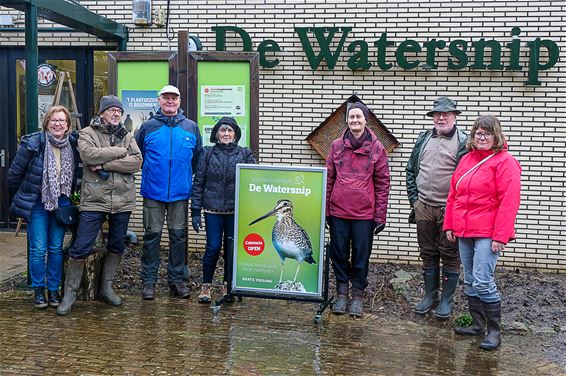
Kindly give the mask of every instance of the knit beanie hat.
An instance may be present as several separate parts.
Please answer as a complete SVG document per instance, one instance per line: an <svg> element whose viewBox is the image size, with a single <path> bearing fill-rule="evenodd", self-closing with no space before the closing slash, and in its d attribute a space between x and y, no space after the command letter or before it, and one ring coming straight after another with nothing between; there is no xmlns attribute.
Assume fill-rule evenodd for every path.
<svg viewBox="0 0 566 376"><path fill-rule="evenodd" d="M361 110L365 118L365 120L369 122L369 111L368 109L363 103L359 102L353 102L347 110L347 115L349 115L349 113L352 109L356 109L356 108Z"/></svg>
<svg viewBox="0 0 566 376"><path fill-rule="evenodd" d="M100 101L100 105L98 113L100 114L112 107L116 107L121 109L123 112L123 106L121 102L116 96L112 95L107 95L109 96L103 96Z"/></svg>
<svg viewBox="0 0 566 376"><path fill-rule="evenodd" d="M217 135L219 128L223 125L228 125L233 129L235 133L235 137L234 142L236 143L240 140L241 136L241 130L236 121L233 117L222 117L215 125L211 131L210 140L211 143L218 143Z"/></svg>

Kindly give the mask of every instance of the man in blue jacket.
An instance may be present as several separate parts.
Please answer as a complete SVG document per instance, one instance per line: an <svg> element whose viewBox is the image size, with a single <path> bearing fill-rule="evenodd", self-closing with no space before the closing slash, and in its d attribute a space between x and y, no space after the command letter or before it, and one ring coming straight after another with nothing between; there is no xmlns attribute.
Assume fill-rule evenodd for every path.
<svg viewBox="0 0 566 376"><path fill-rule="evenodd" d="M142 299L147 300L155 299L155 289L160 261L160 243L166 213L169 236L168 281L172 295L181 298L189 298L190 291L183 279L185 264L185 246L187 234L187 208L192 186L192 176L202 149L202 141L199 129L196 123L186 118L180 108L180 90L173 85L166 85L158 92L158 101L160 108L154 117L143 123L136 137L143 156L141 194L144 198L143 205L144 242L141 259L141 277L143 284Z"/></svg>

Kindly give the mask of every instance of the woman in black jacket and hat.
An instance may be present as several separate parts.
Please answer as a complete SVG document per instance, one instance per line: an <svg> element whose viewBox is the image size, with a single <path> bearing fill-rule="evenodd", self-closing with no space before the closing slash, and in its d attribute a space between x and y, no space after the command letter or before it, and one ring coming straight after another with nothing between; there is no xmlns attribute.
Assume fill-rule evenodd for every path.
<svg viewBox="0 0 566 376"><path fill-rule="evenodd" d="M227 258L229 250L228 239L234 237L235 182L236 174L236 165L240 163L255 164L256 162L251 150L246 147L237 146L241 136L241 130L234 118L230 117L223 117L215 125L211 132L210 141L214 145L205 147L204 152L200 158L195 172L191 202L192 227L198 233L201 227L201 211L204 211L206 226L206 248L203 258L203 282L198 299L200 303L210 303L212 282L223 241L224 243L224 288L231 275L231 265L228 265Z"/></svg>

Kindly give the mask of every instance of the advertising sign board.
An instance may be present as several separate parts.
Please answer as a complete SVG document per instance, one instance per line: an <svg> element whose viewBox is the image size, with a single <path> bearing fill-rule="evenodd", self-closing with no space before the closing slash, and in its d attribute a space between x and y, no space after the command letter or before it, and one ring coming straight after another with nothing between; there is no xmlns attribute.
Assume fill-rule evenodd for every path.
<svg viewBox="0 0 566 376"><path fill-rule="evenodd" d="M322 300L323 286L325 205L326 187L326 168L316 167L296 167L238 164L237 168L236 181L236 200L232 292L263 296L296 299Z"/></svg>

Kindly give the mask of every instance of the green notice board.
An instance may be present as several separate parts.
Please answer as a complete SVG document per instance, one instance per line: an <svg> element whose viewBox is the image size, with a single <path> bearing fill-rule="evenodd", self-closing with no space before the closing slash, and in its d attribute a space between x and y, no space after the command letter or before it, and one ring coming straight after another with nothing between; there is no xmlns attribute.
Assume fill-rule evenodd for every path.
<svg viewBox="0 0 566 376"><path fill-rule="evenodd" d="M250 98L250 63L246 61L199 61L198 66L197 99L197 120L203 139L203 145L210 145L210 137L213 126L222 116L230 116L235 118L242 131L242 136L238 144L242 146L250 146L250 125L252 112Z"/></svg>
<svg viewBox="0 0 566 376"><path fill-rule="evenodd" d="M166 59L161 61L117 61L117 69L116 92L124 106L124 117L122 120L129 131L134 131L138 129L144 121L148 120L155 113L159 107L157 99L157 92L165 85L169 84L169 63Z"/></svg>

